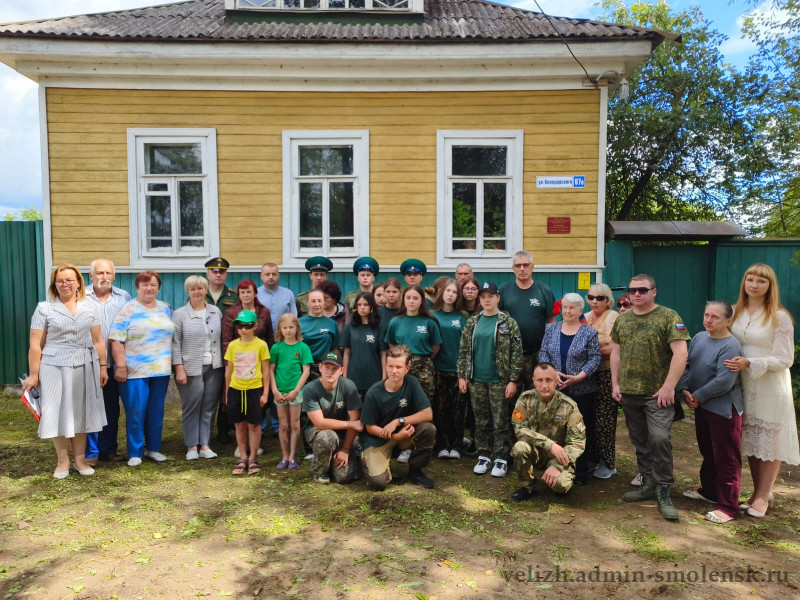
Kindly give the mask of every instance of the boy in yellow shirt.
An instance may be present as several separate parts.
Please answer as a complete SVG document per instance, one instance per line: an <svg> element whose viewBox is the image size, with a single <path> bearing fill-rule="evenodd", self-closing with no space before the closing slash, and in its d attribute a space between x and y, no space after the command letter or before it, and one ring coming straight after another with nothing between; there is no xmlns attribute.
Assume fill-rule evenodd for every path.
<svg viewBox="0 0 800 600"><path fill-rule="evenodd" d="M255 337L256 313L243 309L232 323L239 337L230 343L225 354L225 391L224 400L227 406L229 421L235 425L237 443L241 458L237 462L233 470L233 475L256 474L261 470L257 458L257 453L261 439L261 424L263 416L263 407L267 404L270 378L269 361L270 356L266 342Z"/></svg>

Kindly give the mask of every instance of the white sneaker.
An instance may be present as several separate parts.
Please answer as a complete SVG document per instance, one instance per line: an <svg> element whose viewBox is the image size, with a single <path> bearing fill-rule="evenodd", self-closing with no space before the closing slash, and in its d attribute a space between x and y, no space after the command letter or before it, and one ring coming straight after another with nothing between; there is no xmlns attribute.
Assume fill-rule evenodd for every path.
<svg viewBox="0 0 800 600"><path fill-rule="evenodd" d="M197 450L191 450L186 453L186 460L198 460L199 458L199 454Z"/></svg>
<svg viewBox="0 0 800 600"><path fill-rule="evenodd" d="M609 468L607 464L603 461L601 461L598 467L594 470L593 475L595 478L602 479L608 479L617 473L616 469Z"/></svg>
<svg viewBox="0 0 800 600"><path fill-rule="evenodd" d="M461 456L461 455L458 450L452 449L449 454L449 458L453 460L460 460Z"/></svg>
<svg viewBox="0 0 800 600"><path fill-rule="evenodd" d="M465 448L469 446L471 442L470 442L469 438L465 437L462 438L462 443Z"/></svg>
<svg viewBox="0 0 800 600"><path fill-rule="evenodd" d="M206 459L212 459L217 457L218 455L213 450L207 449L209 450L200 450L199 452L199 456Z"/></svg>
<svg viewBox="0 0 800 600"><path fill-rule="evenodd" d="M237 447L234 452L234 456L237 458L241 458L241 456L239 448ZM259 447L257 451L258 456L262 455L264 451L263 448ZM217 456L216 454L212 452L215 455L206 457L207 458L213 458Z"/></svg>
<svg viewBox="0 0 800 600"><path fill-rule="evenodd" d="M441 450L440 450L437 456L437 458L442 459L449 459L450 457L450 453L447 449L443 449Z"/></svg>
<svg viewBox="0 0 800 600"><path fill-rule="evenodd" d="M478 461L473 470L476 475L482 475L486 473L488 469L491 464L491 460L487 457L483 456L479 456Z"/></svg>
<svg viewBox="0 0 800 600"><path fill-rule="evenodd" d="M311 460L314 458L314 454L312 452L304 457L304 460Z"/></svg>
<svg viewBox="0 0 800 600"><path fill-rule="evenodd" d="M491 474L492 477L501 478L505 477L507 473L507 461L499 459L494 461L494 465Z"/></svg>
<svg viewBox="0 0 800 600"><path fill-rule="evenodd" d="M133 457L129 459L127 463L129 467L130 466L133 467L141 465L142 461L143 460L139 457Z"/></svg>
<svg viewBox="0 0 800 600"><path fill-rule="evenodd" d="M408 463L409 460L412 452L411 449L406 449L408 450L403 450L399 455L397 459L398 462L403 463Z"/></svg>
<svg viewBox="0 0 800 600"><path fill-rule="evenodd" d="M637 473L637 475L631 480L630 485L637 487L640 487L642 484L642 473Z"/></svg>
<svg viewBox="0 0 800 600"><path fill-rule="evenodd" d="M161 453L156 451L145 451L144 456L156 462L163 462L167 460L167 457Z"/></svg>

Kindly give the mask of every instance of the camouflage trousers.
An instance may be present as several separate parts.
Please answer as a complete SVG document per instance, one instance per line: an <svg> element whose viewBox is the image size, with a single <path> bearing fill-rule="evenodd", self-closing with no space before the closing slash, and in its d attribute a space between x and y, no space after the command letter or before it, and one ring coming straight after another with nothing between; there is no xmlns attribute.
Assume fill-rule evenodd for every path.
<svg viewBox="0 0 800 600"><path fill-rule="evenodd" d="M475 419L475 443L479 456L485 456L495 460L507 460L512 446L513 438L510 419L507 408L509 400L505 396L506 383L481 383L470 381L469 386L470 397Z"/></svg>
<svg viewBox="0 0 800 600"><path fill-rule="evenodd" d="M442 449L462 451L466 414L467 395L459 393L458 378L456 373L436 371L436 391L435 398L430 399L433 410L433 417L437 433L434 453L438 453Z"/></svg>
<svg viewBox="0 0 800 600"><path fill-rule="evenodd" d="M431 404L433 405L436 391L435 370L433 360L430 355L411 355L409 374L415 376L419 381L423 390Z"/></svg>
<svg viewBox="0 0 800 600"><path fill-rule="evenodd" d="M517 441L512 448L511 454L514 460L514 465L518 472L520 482L532 492L536 480L533 469L544 471L547 467L548 462L553 459L544 450L534 447L526 441ZM552 489L555 493L564 494L568 492L573 485L575 476L574 465L570 465L564 468Z"/></svg>
<svg viewBox="0 0 800 600"><path fill-rule="evenodd" d="M311 464L310 470L313 477L330 474L333 481L343 484L348 484L361 478L363 474L362 467L362 453L359 441L355 439L350 449L348 464L342 468L336 467L333 463L333 456L341 447L341 440L334 430L319 430L312 428L306 436L314 455Z"/></svg>

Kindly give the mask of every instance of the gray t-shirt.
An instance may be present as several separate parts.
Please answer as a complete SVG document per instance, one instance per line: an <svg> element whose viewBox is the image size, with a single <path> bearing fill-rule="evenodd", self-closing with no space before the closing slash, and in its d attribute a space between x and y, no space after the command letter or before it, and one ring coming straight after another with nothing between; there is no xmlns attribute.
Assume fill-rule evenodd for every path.
<svg viewBox="0 0 800 600"><path fill-rule="evenodd" d="M724 361L742 355L741 345L735 337L712 338L704 331L695 335L691 341L686 369L677 387L678 390L688 389L695 397L703 409L729 419L732 417L732 405L741 416L743 410L743 405L738 373L732 372L724 365Z"/></svg>
<svg viewBox="0 0 800 600"><path fill-rule="evenodd" d="M319 379L305 385L301 391L302 405L302 412L321 410L325 418L345 421L349 420L348 411L358 410L362 409L362 401L354 383L345 377L340 377L334 390L330 392L326 391ZM304 436L315 426L309 419L303 431ZM337 435L343 440L346 430L336 430Z"/></svg>

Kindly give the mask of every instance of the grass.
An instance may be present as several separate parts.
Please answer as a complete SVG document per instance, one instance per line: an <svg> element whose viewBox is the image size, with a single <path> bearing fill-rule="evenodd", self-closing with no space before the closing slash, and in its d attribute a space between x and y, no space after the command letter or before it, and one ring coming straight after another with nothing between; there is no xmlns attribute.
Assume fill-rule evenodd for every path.
<svg viewBox="0 0 800 600"><path fill-rule="evenodd" d="M623 530L621 533L621 539L630 544L636 553L642 556L655 561L664 561L671 562L683 557L681 553L669 548L662 538L656 533L643 525L630 529Z"/></svg>

